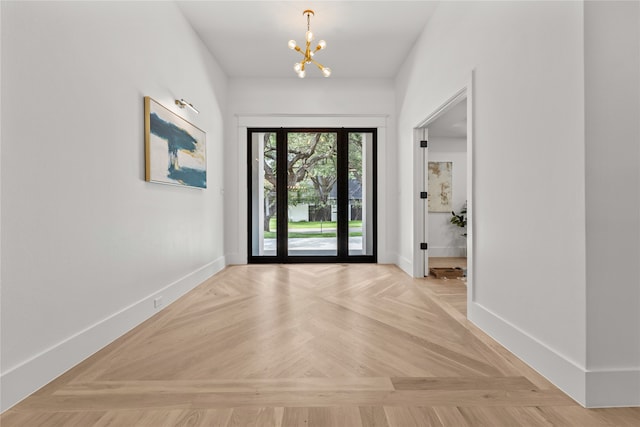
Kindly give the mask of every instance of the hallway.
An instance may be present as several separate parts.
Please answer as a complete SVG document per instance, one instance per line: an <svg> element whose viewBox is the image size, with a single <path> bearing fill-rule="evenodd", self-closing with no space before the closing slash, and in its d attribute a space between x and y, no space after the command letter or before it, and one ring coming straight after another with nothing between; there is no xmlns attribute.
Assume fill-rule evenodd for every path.
<svg viewBox="0 0 640 427"><path fill-rule="evenodd" d="M459 280L412 279L395 266L366 264L354 265L318 264L314 265L248 265L228 267L161 312L3 414L0 419L2 427L34 425L41 426L331 426L510 426L519 425L632 426L640 417L640 408L585 410L465 319L466 286Z"/></svg>

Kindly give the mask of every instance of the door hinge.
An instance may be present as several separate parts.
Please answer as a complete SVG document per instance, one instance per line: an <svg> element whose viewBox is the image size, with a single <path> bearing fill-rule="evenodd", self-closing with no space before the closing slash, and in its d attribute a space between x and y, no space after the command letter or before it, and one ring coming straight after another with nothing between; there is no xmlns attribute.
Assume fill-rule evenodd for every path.
<svg viewBox="0 0 640 427"><path fill-rule="evenodd" d="M423 250L428 250L428 243L420 243L420 249Z"/></svg>
<svg viewBox="0 0 640 427"><path fill-rule="evenodd" d="M427 199L428 197L428 192L424 191L422 192L420 192L420 198L423 199Z"/></svg>
<svg viewBox="0 0 640 427"><path fill-rule="evenodd" d="M420 143L420 147L423 148L427 148L428 146L428 141L426 140L421 140Z"/></svg>

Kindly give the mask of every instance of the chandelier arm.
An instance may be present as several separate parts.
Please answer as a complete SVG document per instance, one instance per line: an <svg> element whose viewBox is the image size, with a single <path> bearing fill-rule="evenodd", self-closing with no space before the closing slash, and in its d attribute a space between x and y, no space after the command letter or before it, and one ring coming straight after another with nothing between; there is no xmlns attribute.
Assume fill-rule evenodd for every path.
<svg viewBox="0 0 640 427"><path fill-rule="evenodd" d="M314 63L318 68L322 70L322 69L326 68L324 66L315 60L314 59L310 59L312 63Z"/></svg>

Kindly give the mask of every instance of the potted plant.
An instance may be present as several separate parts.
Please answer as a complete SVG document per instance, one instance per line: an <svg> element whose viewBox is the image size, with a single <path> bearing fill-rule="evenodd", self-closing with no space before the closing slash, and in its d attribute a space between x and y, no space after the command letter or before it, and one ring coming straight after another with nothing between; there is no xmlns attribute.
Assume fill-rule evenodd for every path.
<svg viewBox="0 0 640 427"><path fill-rule="evenodd" d="M467 234L466 230L467 222L467 206L466 202L458 214L454 211L451 212L452 216L450 219L450 223L454 225L463 229L464 231L461 236L465 237L465 242L464 253L466 258L466 240ZM464 271L464 275L466 278L467 273L465 267Z"/></svg>
<svg viewBox="0 0 640 427"><path fill-rule="evenodd" d="M451 223L459 227L464 229L466 231L461 235L465 237L467 236L466 230L467 222L467 210L466 201L465 204L461 210L459 214L458 214L454 211L451 212L452 216L450 220Z"/></svg>

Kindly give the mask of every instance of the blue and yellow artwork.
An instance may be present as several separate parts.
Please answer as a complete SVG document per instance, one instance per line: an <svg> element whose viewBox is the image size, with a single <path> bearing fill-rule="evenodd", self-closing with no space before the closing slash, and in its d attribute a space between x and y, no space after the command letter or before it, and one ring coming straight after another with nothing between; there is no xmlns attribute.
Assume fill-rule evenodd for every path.
<svg viewBox="0 0 640 427"><path fill-rule="evenodd" d="M146 180L152 182L206 188L206 133L158 103L149 97L145 97L145 135L146 157Z"/></svg>

